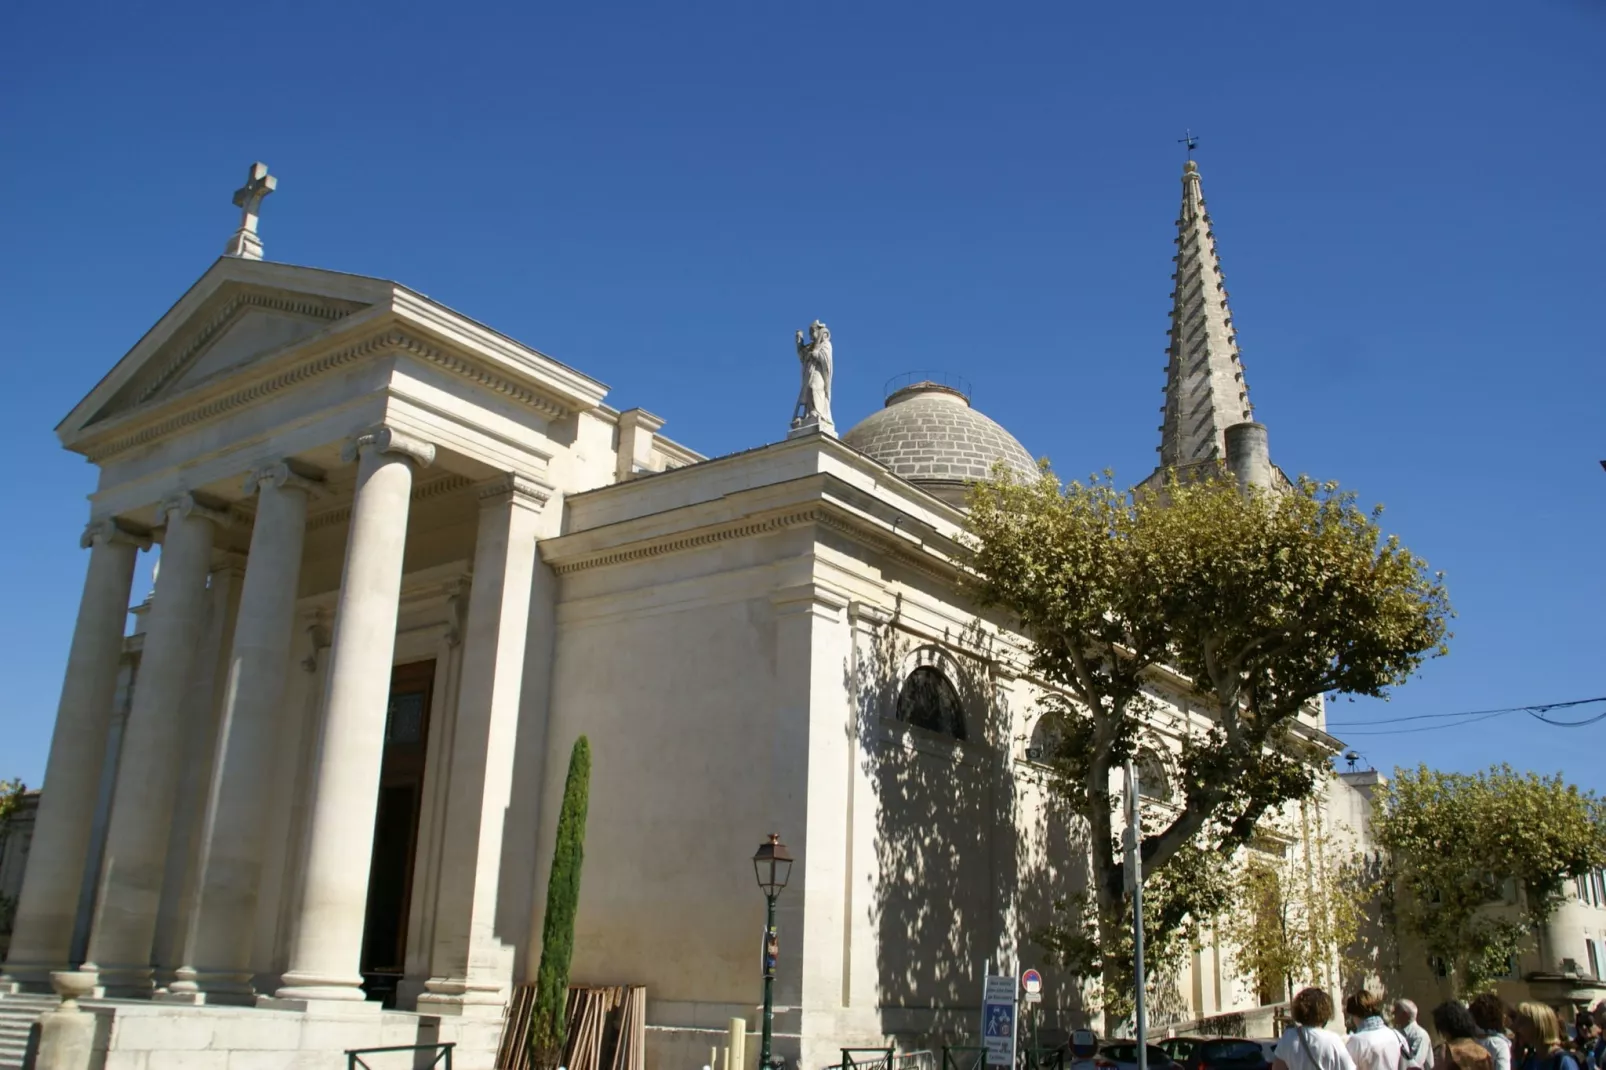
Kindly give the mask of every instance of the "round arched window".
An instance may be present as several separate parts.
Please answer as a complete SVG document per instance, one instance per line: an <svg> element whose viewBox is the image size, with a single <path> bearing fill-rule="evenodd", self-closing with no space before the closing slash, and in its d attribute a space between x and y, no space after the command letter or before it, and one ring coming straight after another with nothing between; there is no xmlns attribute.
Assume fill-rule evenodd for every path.
<svg viewBox="0 0 1606 1070"><path fill-rule="evenodd" d="M1066 748L1065 734L1058 718L1051 714L1046 714L1038 718L1028 742L1026 754L1028 760L1046 764L1052 763L1067 756L1064 752Z"/></svg>
<svg viewBox="0 0 1606 1070"><path fill-rule="evenodd" d="M956 690L945 674L939 669L930 665L923 665L916 668L907 676L899 692L897 704L897 719L912 726L947 735L959 741L968 739L961 701Z"/></svg>
<svg viewBox="0 0 1606 1070"><path fill-rule="evenodd" d="M1139 754L1135 763L1139 781L1138 793L1140 798L1165 803L1172 801L1172 789L1166 769L1159 756L1152 751L1145 750Z"/></svg>

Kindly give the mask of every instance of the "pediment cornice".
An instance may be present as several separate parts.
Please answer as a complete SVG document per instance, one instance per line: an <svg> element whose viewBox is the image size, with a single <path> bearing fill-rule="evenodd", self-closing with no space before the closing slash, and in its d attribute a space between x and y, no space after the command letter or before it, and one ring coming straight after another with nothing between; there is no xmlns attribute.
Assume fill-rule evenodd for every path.
<svg viewBox="0 0 1606 1070"><path fill-rule="evenodd" d="M355 361L395 350L509 398L550 420L601 405L607 386L399 284L380 279L281 264L224 257L202 276L61 422L56 431L65 446L99 461L186 427L220 417ZM264 334L265 350L254 354L249 345L260 328L240 321L251 315L275 317L281 326ZM285 321L303 320L315 330L284 329Z"/></svg>
<svg viewBox="0 0 1606 1070"><path fill-rule="evenodd" d="M64 443L96 464L197 425L223 419L238 411L366 360L393 354L412 357L525 406L545 420L560 420L574 411L566 401L499 372L487 362L456 352L395 324L393 316L383 316L380 322L365 321L360 331L348 331L299 344L184 391L156 399L130 411L90 425Z"/></svg>
<svg viewBox="0 0 1606 1070"><path fill-rule="evenodd" d="M141 405L153 399L188 370L227 329L247 311L255 309L285 313L309 319L331 323L368 307L358 302L327 298L316 295L229 285L219 290L209 308L156 355L157 370L140 385L134 404Z"/></svg>

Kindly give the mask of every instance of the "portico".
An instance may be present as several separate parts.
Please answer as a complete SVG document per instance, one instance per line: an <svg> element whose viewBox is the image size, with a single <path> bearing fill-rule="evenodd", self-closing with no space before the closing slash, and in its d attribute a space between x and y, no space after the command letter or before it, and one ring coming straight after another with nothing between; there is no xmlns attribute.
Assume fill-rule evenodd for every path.
<svg viewBox="0 0 1606 1070"><path fill-rule="evenodd" d="M528 652L531 628L551 630L553 586L536 558L556 480L583 487L613 480L607 422L594 420L603 386L393 283L227 256L216 264L58 428L64 443L100 467L84 544L91 552L31 870L6 976L33 990L47 986L50 972L76 967L110 996L303 1007L365 1002L364 938L390 708L393 664L432 662L433 723L403 827L406 882L399 937L407 968L386 994L443 1013L501 1012L524 935L496 931L497 881L520 719L540 718L545 692L526 678L549 670ZM162 552L121 747L85 962L71 961L74 909L88 870L89 840L137 553L154 542ZM200 770L179 768L195 735L215 739ZM232 600L211 597L228 569L239 587ZM196 680L211 673L217 685L198 701ZM181 799L184 776L199 776L200 791ZM157 922L171 916L173 935L162 947ZM591 466L574 452L598 444Z"/></svg>

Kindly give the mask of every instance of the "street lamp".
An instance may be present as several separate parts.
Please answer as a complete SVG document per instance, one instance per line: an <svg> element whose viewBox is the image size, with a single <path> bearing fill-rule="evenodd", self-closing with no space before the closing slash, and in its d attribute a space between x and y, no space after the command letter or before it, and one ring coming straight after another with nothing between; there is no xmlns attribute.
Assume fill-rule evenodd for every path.
<svg viewBox="0 0 1606 1070"><path fill-rule="evenodd" d="M753 856L753 864L758 884L767 899L767 919L763 945L764 998L761 1045L758 1067L762 1070L770 1070L773 1021L773 984L778 953L778 944L775 922L775 901L788 882L793 860L786 848L779 840L778 834L772 833Z"/></svg>

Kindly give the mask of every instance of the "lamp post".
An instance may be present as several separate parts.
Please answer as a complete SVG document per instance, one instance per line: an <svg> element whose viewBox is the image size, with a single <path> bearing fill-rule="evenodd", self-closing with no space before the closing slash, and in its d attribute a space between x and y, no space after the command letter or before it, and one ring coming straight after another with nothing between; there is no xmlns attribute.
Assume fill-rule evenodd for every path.
<svg viewBox="0 0 1606 1070"><path fill-rule="evenodd" d="M765 895L767 903L767 917L763 948L764 997L759 1070L770 1070L773 1024L773 984L778 953L778 944L775 922L775 902L788 881L793 860L786 848L779 840L778 834L772 833L753 856L753 864L758 884Z"/></svg>

